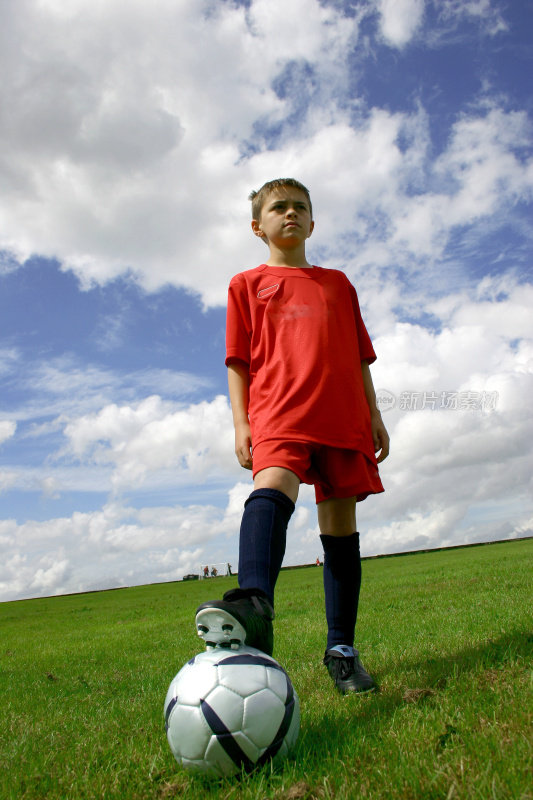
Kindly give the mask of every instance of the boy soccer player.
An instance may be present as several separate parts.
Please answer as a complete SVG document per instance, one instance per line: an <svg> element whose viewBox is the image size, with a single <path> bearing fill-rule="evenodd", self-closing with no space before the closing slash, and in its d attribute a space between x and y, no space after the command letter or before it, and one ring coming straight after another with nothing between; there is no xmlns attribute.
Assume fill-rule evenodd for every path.
<svg viewBox="0 0 533 800"><path fill-rule="evenodd" d="M302 483L314 484L324 558L323 572L328 633L324 663L341 693L372 690L376 687L353 646L361 579L361 563L355 515L356 502L383 490L376 464L388 456L389 438L378 411L369 365L376 357L359 310L356 292L342 271L314 266L306 262L305 245L314 228L309 190L293 178L270 181L252 195L252 231L269 246L269 259L261 266L236 275L230 283L227 315L226 362L235 433L235 452L242 467L253 471L254 489L246 501L240 529L238 587L225 593L223 599L206 602L197 609L196 625L207 646L248 644L272 655L273 647L274 590L285 552L287 527Z"/></svg>

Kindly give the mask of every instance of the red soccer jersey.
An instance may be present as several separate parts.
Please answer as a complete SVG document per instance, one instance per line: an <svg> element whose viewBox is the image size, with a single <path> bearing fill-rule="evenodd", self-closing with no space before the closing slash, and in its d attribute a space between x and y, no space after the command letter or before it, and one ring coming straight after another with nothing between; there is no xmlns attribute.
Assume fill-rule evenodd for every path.
<svg viewBox="0 0 533 800"><path fill-rule="evenodd" d="M342 271L318 267L298 269L262 265L234 276L229 287L226 340L226 365L234 361L244 362L248 367L250 379L249 414L253 446L266 439L309 441L331 446L359 450L375 462L369 410L364 391L360 362L365 359L371 364L376 358L371 341L361 317L356 291Z"/></svg>

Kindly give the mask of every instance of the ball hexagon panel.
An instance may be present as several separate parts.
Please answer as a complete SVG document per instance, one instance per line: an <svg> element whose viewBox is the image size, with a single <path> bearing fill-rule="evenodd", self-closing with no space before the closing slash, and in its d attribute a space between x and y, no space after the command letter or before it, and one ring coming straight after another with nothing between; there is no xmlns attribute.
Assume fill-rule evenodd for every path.
<svg viewBox="0 0 533 800"><path fill-rule="evenodd" d="M226 740L222 737L212 736L209 742L205 755L205 761L213 766L213 773L221 775L232 775L239 771L243 765L246 769L250 762L255 763L260 755L260 751L256 748L254 744L241 734Z"/></svg>
<svg viewBox="0 0 533 800"><path fill-rule="evenodd" d="M175 696L179 698L180 704L185 704L193 706L197 706L202 698L212 690L218 683L217 667L209 663L204 663L197 658L194 664L189 664L185 665L175 678Z"/></svg>
<svg viewBox="0 0 533 800"><path fill-rule="evenodd" d="M199 707L183 706L176 704L169 715L167 736L170 746L175 755L192 760L204 758L212 733Z"/></svg>
<svg viewBox="0 0 533 800"><path fill-rule="evenodd" d="M242 730L234 735L234 741L238 744L242 751L253 764L257 761L261 755L261 748L258 747Z"/></svg>
<svg viewBox="0 0 533 800"><path fill-rule="evenodd" d="M236 657L233 664L219 665L218 670L220 684L229 687L233 690L239 692L242 697L246 697L257 691L262 690L267 683L266 672L266 667L259 665L251 665L246 669L240 669L238 673L238 680L236 680L236 670L239 666Z"/></svg>
<svg viewBox="0 0 533 800"><path fill-rule="evenodd" d="M268 747L272 742L280 727L285 715L285 705L268 687L248 697L244 702L244 716L242 730L261 750Z"/></svg>
<svg viewBox="0 0 533 800"><path fill-rule="evenodd" d="M287 734L284 740L284 748L288 751L294 746L298 738L300 727L300 707L297 695L294 693L295 704L292 717Z"/></svg>
<svg viewBox="0 0 533 800"><path fill-rule="evenodd" d="M221 777L225 774L231 774L231 772L224 773L223 771L214 768L213 764L204 759L198 760L193 760L182 758L184 759L178 759L183 767L192 771L205 774L211 776L215 775Z"/></svg>
<svg viewBox="0 0 533 800"><path fill-rule="evenodd" d="M284 703L287 696L288 688L288 681L286 673L282 669L276 668L267 668L267 685Z"/></svg>
<svg viewBox="0 0 533 800"><path fill-rule="evenodd" d="M224 725L231 733L241 730L243 725L244 707L245 700L239 694L223 685L219 685L212 690L205 698L205 700L221 720L223 720Z"/></svg>

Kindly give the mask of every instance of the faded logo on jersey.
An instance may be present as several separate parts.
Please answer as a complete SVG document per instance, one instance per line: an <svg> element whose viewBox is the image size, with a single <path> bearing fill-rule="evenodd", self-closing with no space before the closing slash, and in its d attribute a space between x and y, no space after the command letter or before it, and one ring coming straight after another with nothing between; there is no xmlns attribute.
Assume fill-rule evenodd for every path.
<svg viewBox="0 0 533 800"><path fill-rule="evenodd" d="M258 291L257 296L260 299L264 299L274 294L279 287L279 284L275 284L268 287L262 289Z"/></svg>

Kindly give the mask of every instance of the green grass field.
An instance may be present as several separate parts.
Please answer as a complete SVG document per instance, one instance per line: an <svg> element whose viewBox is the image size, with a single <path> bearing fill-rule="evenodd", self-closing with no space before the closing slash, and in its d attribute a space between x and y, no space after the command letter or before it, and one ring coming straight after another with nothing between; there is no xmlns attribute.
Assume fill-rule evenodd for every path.
<svg viewBox="0 0 533 800"><path fill-rule="evenodd" d="M307 800L314 798L396 798L510 800L532 798L531 730L533 629L531 624L533 540L364 561L357 643L364 663L380 682L381 692L366 696L338 696L321 662L325 633L321 568L283 570L278 583L275 656L290 674L301 701L302 728L294 756L275 772L269 767L242 778L213 783L185 772L176 764L167 745L162 718L163 699L171 679L187 659L202 649L194 631L195 606L237 584L235 577L0 604L1 707L0 796L3 800L102 798L191 798Z"/></svg>

